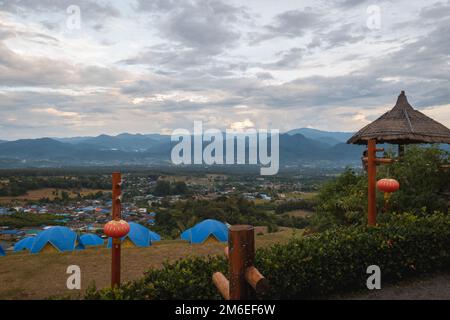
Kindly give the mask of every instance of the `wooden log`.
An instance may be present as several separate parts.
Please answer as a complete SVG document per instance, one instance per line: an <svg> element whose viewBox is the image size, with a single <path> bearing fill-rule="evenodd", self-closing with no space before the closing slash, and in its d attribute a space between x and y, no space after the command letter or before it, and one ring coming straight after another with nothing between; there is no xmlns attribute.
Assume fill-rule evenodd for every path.
<svg viewBox="0 0 450 320"><path fill-rule="evenodd" d="M254 262L254 254L255 250L254 241L254 230L253 226L245 225L236 225L229 228L229 262L230 284L230 300L245 300L254 298L254 293L250 285L245 278L245 272L247 268L253 266Z"/></svg>
<svg viewBox="0 0 450 320"><path fill-rule="evenodd" d="M217 288L220 293L225 300L230 300L230 295L229 282L224 275L220 272L217 272L213 274L212 279L214 284Z"/></svg>
<svg viewBox="0 0 450 320"><path fill-rule="evenodd" d="M390 164L394 162L394 160L389 158L377 158L376 161L377 164Z"/></svg>
<svg viewBox="0 0 450 320"><path fill-rule="evenodd" d="M395 162L395 160L394 159L386 158L376 158L375 161L378 164L389 164ZM363 160L363 161L367 162L368 161L368 157L364 157Z"/></svg>
<svg viewBox="0 0 450 320"><path fill-rule="evenodd" d="M383 148L375 148L375 151L378 152L383 152L386 150ZM365 151L366 152L368 152L367 148Z"/></svg>
<svg viewBox="0 0 450 320"><path fill-rule="evenodd" d="M247 281L253 288L256 292L257 294L264 293L268 288L269 287L267 279L253 266L250 267L246 269L245 277Z"/></svg>

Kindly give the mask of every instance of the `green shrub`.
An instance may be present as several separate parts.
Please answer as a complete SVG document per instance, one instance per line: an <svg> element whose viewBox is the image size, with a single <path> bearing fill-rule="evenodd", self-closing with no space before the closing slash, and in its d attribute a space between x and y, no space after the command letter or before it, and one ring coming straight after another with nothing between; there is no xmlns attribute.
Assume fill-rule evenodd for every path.
<svg viewBox="0 0 450 320"><path fill-rule="evenodd" d="M396 178L400 183L400 190L392 194L390 202L390 212L409 212L417 214L431 214L435 211L448 212L447 199L443 192L449 188L450 172L442 167L449 161L449 153L434 146L429 147L413 146L408 146L405 154L400 161L387 165L379 166L377 172L377 179L386 178ZM358 224L366 224L367 210L367 175L347 168L340 176L326 183L321 187L316 199L316 211L311 220L311 224L318 230L325 230L337 225L348 226ZM383 193L377 190L377 201L378 211L381 212L384 204Z"/></svg>
<svg viewBox="0 0 450 320"><path fill-rule="evenodd" d="M351 169L347 169L337 178L326 183L322 186L317 196L316 212L312 217L312 224L320 230L324 230L339 225L343 225L347 226L357 224L364 224L365 214L367 203L367 177L363 174L358 173Z"/></svg>
<svg viewBox="0 0 450 320"><path fill-rule="evenodd" d="M362 226L356 226L345 228L338 228L303 238L295 238L286 244L258 250L256 254L256 267L270 280L271 288L264 298L273 299L299 299L322 298L334 293L365 288L367 277L366 268L371 265L379 265L382 273L382 283L415 275L437 271L450 267L450 216L438 213L422 217L409 214L396 215L380 226L370 228ZM92 288L86 294L86 299L220 299L218 293L211 280L212 273L220 271L226 274L227 263L223 257L209 257L207 258L192 258L166 264L162 269L150 269L142 279L124 284L120 290L112 291L108 289L98 291Z"/></svg>
<svg viewBox="0 0 450 320"><path fill-rule="evenodd" d="M299 200L283 202L279 204L275 207L275 212L276 214L280 214L291 211L296 210L311 210L311 211L315 209L316 202L315 199L299 199Z"/></svg>
<svg viewBox="0 0 450 320"><path fill-rule="evenodd" d="M417 214L423 213L421 208L425 208L426 213L431 213L435 211L447 211L447 199L443 192L448 190L450 179L450 171L443 168L443 165L450 161L450 157L449 153L436 147L428 147L408 146L402 161L394 163L388 166L381 166L379 170L379 178L392 177L396 179L400 182L400 189L392 195L390 207L392 211L403 212L413 212Z"/></svg>
<svg viewBox="0 0 450 320"><path fill-rule="evenodd" d="M177 261L173 263L165 263L162 269L151 269L145 273L144 277L136 281L132 281L121 285L120 289L111 290L109 288L98 291L93 285L88 289L85 296L86 299L118 299L125 300L148 299L160 299L164 300L175 299L219 299L220 295L212 283L212 273L219 271L227 275L227 263L224 257L218 257L196 258L190 258Z"/></svg>

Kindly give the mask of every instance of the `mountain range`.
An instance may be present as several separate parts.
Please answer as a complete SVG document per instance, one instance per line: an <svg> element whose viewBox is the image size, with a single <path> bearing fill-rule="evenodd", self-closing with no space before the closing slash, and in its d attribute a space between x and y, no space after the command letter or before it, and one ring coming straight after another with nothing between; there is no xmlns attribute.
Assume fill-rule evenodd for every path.
<svg viewBox="0 0 450 320"><path fill-rule="evenodd" d="M141 165L164 164L170 165L170 153L176 142L171 142L171 137L167 135L151 134L134 134L125 133L114 136L102 135L94 137L54 138L24 139L13 141L0 141L0 167L47 166L104 165ZM328 163L350 164L359 162L363 146L347 145L345 142L353 133L339 132L329 132L305 128L290 131L280 135L280 161L282 165L316 164L322 161Z"/></svg>

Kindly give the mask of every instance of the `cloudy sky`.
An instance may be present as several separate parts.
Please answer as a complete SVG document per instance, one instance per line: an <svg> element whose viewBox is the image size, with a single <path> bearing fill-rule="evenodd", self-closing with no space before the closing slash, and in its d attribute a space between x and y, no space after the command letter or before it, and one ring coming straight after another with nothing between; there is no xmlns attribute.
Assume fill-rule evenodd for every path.
<svg viewBox="0 0 450 320"><path fill-rule="evenodd" d="M137 0L131 1L57 0L0 0L0 139L81 136L103 134L169 132L177 128L191 128L194 120L203 120L205 126L215 128L274 128L282 131L302 127L347 131L357 130L393 106L400 91L405 89L412 105L450 127L450 1L372 0L295 1L285 0Z"/></svg>

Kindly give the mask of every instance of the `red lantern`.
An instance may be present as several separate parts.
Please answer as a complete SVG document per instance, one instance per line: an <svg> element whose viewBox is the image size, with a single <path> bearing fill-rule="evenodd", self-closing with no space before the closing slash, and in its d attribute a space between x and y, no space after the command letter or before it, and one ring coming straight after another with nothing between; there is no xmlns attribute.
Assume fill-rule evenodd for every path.
<svg viewBox="0 0 450 320"><path fill-rule="evenodd" d="M400 185L398 181L394 179L382 179L377 182L377 188L381 191L386 193L390 193L395 192L400 189Z"/></svg>
<svg viewBox="0 0 450 320"><path fill-rule="evenodd" d="M130 230L130 226L129 225L126 221L122 220L112 220L105 224L104 228L104 232L108 237L117 238L121 238L127 235Z"/></svg>

